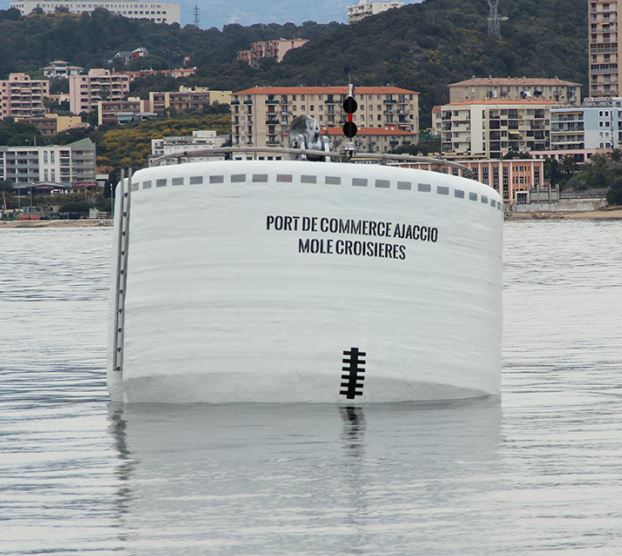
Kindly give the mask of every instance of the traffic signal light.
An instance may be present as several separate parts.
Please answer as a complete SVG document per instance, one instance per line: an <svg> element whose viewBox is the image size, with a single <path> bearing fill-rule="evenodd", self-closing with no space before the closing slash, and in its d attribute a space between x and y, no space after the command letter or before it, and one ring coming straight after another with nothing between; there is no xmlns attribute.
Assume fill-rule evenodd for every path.
<svg viewBox="0 0 622 556"><path fill-rule="evenodd" d="M343 126L343 132L345 136L351 139L357 134L357 127L353 120L353 113L355 113L358 107L356 100L349 94L345 99L343 103L343 109L347 116L346 122Z"/></svg>

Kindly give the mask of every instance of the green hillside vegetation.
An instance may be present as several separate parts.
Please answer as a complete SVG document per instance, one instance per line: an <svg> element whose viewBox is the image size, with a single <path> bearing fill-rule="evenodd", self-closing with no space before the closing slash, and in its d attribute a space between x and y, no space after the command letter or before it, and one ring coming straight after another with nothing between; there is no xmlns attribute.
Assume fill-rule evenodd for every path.
<svg viewBox="0 0 622 556"><path fill-rule="evenodd" d="M173 119L164 119L145 122L129 127L99 131L93 137L97 144L97 162L98 166L112 170L120 167L137 169L146 166L148 157L151 152L151 139L160 138L164 136L178 136L189 135L195 130L204 129L215 130L220 136L230 133L231 120L229 115L206 115L196 116L183 116Z"/></svg>
<svg viewBox="0 0 622 556"><path fill-rule="evenodd" d="M428 125L431 106L447 101L447 84L474 76L506 76L557 77L587 84L587 10L584 0L501 0L500 14L509 19L502 24L502 37L499 41L487 34L487 2L483 0L428 0L368 18L354 25L330 24L227 26L222 29L202 30L192 26L165 25L113 16L104 10L97 10L93 14L19 17L15 10L0 12L0 77L11 71L35 71L56 57L87 67L103 66L117 51L146 46L158 67L180 66L186 57L199 68L197 77L185 82L235 90L257 85L324 85L345 83L349 74L356 83L368 85L388 83L420 91L423 124ZM249 47L251 41L294 36L309 38L311 43L288 54L281 65L266 59L257 70L234 60L237 50Z"/></svg>

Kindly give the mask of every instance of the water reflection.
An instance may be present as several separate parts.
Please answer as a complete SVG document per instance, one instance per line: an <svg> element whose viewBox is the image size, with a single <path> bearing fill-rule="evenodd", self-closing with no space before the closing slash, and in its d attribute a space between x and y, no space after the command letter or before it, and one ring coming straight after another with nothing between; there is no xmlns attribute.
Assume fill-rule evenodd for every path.
<svg viewBox="0 0 622 556"><path fill-rule="evenodd" d="M210 550L246 554L287 552L295 542L296 553L372 553L382 548L376 545L377 529L382 523L384 542L430 544L430 551L439 540L425 538L425 530L409 526L418 515L431 517L430 507L453 508L455 519L464 522L464 506L470 504L469 494L487 489L479 478L495 476L492 468L498 465L501 407L495 399L464 403L424 405L396 404L369 407L232 405L208 406L142 405L110 408L110 428L118 453L118 524L127 549L136 553L165 554L182 547L185 555Z"/></svg>

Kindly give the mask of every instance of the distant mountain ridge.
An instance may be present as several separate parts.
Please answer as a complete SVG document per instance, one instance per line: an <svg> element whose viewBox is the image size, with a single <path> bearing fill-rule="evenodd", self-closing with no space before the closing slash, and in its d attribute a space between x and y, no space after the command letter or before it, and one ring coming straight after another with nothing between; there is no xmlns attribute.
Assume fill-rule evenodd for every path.
<svg viewBox="0 0 622 556"><path fill-rule="evenodd" d="M321 85L344 84L350 75L355 83L362 85L392 84L421 92L421 106L425 124L432 105L447 102L447 84L472 77L499 76L557 77L582 83L585 93L587 81L587 13L584 0L501 0L501 15L508 18L502 25L502 39L490 36L487 31L488 6L484 0L428 0L365 19L355 25L306 23L302 25L257 24L252 26L228 25L222 30L157 25L147 21L131 20L101 12L93 16L20 18L12 21L0 11L0 78L12 71L36 71L56 57L85 67L101 67L119 50L130 50L139 46L147 47L152 55L149 62L165 67L177 67L187 58L198 67L197 76L187 83L219 89L239 90L257 85ZM248 48L253 41L298 36L310 39L308 44L290 52L280 64L264 59L257 69L235 61L237 50Z"/></svg>

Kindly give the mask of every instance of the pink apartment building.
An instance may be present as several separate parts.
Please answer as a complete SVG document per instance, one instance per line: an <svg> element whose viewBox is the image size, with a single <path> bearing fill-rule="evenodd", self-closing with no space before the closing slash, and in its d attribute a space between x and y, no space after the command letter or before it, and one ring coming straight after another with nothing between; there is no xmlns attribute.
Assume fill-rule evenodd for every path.
<svg viewBox="0 0 622 556"><path fill-rule="evenodd" d="M129 94L131 77L124 74L113 73L106 69L90 69L87 75L73 75L69 77L69 87L70 109L72 113L77 114L95 111L98 109L98 102L105 100L114 101L121 101Z"/></svg>
<svg viewBox="0 0 622 556"><path fill-rule="evenodd" d="M263 58L270 58L275 59L278 64L282 61L287 52L300 47L307 43L309 39L296 38L294 39L281 39L253 42L249 50L243 50L238 52L237 59L255 67L259 66L259 60Z"/></svg>
<svg viewBox="0 0 622 556"><path fill-rule="evenodd" d="M49 96L49 82L46 80L32 80L26 73L13 73L5 80L0 80L0 118L3 119L8 117L21 118L28 118L40 116L46 112L44 100Z"/></svg>

